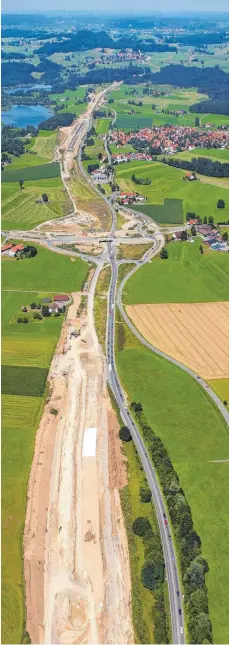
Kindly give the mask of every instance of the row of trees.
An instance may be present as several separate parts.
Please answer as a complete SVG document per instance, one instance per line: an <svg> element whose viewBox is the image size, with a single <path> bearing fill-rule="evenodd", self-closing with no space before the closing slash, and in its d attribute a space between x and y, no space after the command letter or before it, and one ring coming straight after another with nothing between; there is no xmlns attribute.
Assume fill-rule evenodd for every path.
<svg viewBox="0 0 229 645"><path fill-rule="evenodd" d="M172 464L166 448L160 438L156 436L153 430L147 423L141 404L133 402L130 406L134 412L141 427L144 437L149 448L150 455L157 471L166 501L176 537L179 545L180 562L185 599L187 609L189 634L191 643L212 643L212 631L211 622L209 616L207 590L205 580L205 576L209 569L207 561L203 557L201 551L201 539L194 529L191 510L179 481L179 477Z"/></svg>
<svg viewBox="0 0 229 645"><path fill-rule="evenodd" d="M142 540L144 548L144 562L141 571L141 581L143 586L151 592L153 592L155 603L152 617L154 625L154 635L156 643L169 643L167 630L165 604L164 601L164 561L161 543L159 533L154 531L150 522L146 516L139 516L132 522L131 530L134 535ZM145 479L143 486L140 486L139 493L140 500L144 505L151 501L152 495L150 489ZM122 440L127 442L131 440L131 433L127 426L120 427L119 435ZM139 633L141 637L140 642L147 642L145 634ZM135 446L134 447L138 461L139 459Z"/></svg>
<svg viewBox="0 0 229 645"><path fill-rule="evenodd" d="M163 163L174 167L209 176L218 177L229 177L229 163L222 163L218 161L212 161L212 159L205 157L192 158L191 161L170 157L169 158L163 157L160 161Z"/></svg>

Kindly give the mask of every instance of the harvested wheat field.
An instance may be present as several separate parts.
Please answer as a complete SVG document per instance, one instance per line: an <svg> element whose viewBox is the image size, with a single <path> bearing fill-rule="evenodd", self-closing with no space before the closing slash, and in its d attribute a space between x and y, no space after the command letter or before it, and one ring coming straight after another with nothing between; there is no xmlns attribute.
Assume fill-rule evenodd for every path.
<svg viewBox="0 0 229 645"><path fill-rule="evenodd" d="M205 379L220 379L229 377L229 302L214 302L214 303L135 305L127 305L126 310L128 315L138 330L152 345L191 368L196 373Z"/></svg>

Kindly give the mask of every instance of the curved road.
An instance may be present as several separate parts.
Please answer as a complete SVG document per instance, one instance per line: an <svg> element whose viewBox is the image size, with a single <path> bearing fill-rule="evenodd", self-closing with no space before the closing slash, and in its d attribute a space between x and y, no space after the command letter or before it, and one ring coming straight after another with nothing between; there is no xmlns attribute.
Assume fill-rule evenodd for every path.
<svg viewBox="0 0 229 645"><path fill-rule="evenodd" d="M123 306L122 301L122 292L126 282L129 278L140 266L136 266L125 276L120 285L117 294L117 304L121 314L125 321L128 326L141 343L145 345L149 349L158 355L172 363L190 375L194 380L198 382L207 393L213 401L220 411L224 418L227 424L229 425L229 413L219 398L215 393L205 381L188 367L182 363L171 357L160 350L147 341L140 333L136 328L129 318Z"/></svg>

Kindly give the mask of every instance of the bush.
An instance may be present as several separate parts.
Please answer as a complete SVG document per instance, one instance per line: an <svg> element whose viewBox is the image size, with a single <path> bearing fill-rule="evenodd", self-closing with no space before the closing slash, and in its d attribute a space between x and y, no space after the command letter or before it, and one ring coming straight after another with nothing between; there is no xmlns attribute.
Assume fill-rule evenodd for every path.
<svg viewBox="0 0 229 645"><path fill-rule="evenodd" d="M26 317L23 318L23 323L25 324L29 323L29 319Z"/></svg>
<svg viewBox="0 0 229 645"><path fill-rule="evenodd" d="M126 426L124 426L120 428L119 432L119 436L122 441L128 442L132 439L130 431L128 427Z"/></svg>
<svg viewBox="0 0 229 645"><path fill-rule="evenodd" d="M33 318L36 320L42 320L42 315L40 313L36 312L33 314Z"/></svg>
<svg viewBox="0 0 229 645"><path fill-rule="evenodd" d="M135 535L142 537L146 535L151 535L152 533L152 529L151 525L149 521L146 517L139 517L135 519L132 525L132 529Z"/></svg>
<svg viewBox="0 0 229 645"><path fill-rule="evenodd" d="M50 414L54 415L55 416L59 415L58 414L58 410L54 408L51 408L50 410Z"/></svg>
<svg viewBox="0 0 229 645"><path fill-rule="evenodd" d="M150 489L147 485L147 487L141 487L140 490L140 498L143 503L146 503L150 502L151 498L152 498L152 494Z"/></svg>
<svg viewBox="0 0 229 645"><path fill-rule="evenodd" d="M161 260L162 259L168 259L168 252L166 248L164 246L160 253Z"/></svg>
<svg viewBox="0 0 229 645"><path fill-rule="evenodd" d="M151 590L155 590L158 586L158 582L163 580L163 566L160 564L155 566L154 562L150 562L145 564L144 564L141 571L141 577L142 583L144 587Z"/></svg>
<svg viewBox="0 0 229 645"><path fill-rule="evenodd" d="M32 309L36 309L36 303L34 302L30 304L30 308Z"/></svg>
<svg viewBox="0 0 229 645"><path fill-rule="evenodd" d="M17 319L17 323L22 323L23 321L22 317L18 317Z"/></svg>

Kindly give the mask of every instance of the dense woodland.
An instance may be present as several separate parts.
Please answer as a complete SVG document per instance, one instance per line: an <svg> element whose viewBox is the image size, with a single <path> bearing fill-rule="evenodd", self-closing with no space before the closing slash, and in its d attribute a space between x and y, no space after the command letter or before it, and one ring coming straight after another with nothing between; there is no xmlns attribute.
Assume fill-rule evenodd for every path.
<svg viewBox="0 0 229 645"><path fill-rule="evenodd" d="M46 120L41 122L39 125L39 130L45 129L46 130L54 130L59 127L70 126L73 121L75 117L75 114L69 113L59 113L55 115Z"/></svg>
<svg viewBox="0 0 229 645"><path fill-rule="evenodd" d="M152 39L146 43L141 40L130 38L132 37L123 37L114 41L105 31L95 32L87 30L80 30L69 39L62 42L57 42L47 43L37 50L38 55L43 54L48 56L57 52L63 52L68 53L68 52L92 50L92 49L100 47L105 48L122 49L131 48L136 51L139 50L147 52L154 52L175 51L176 47L171 47L167 44L158 44Z"/></svg>

